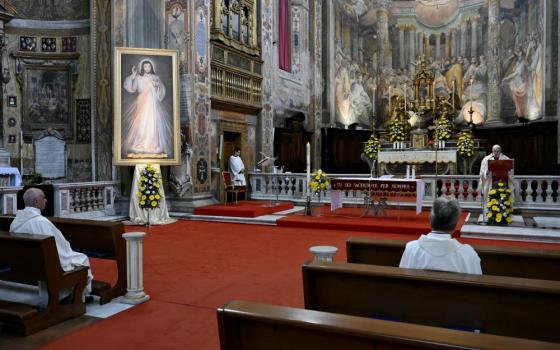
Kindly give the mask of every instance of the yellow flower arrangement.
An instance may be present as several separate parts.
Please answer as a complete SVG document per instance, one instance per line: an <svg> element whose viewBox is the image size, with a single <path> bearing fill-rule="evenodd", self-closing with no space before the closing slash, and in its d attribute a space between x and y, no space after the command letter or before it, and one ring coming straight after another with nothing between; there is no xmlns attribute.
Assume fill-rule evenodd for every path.
<svg viewBox="0 0 560 350"><path fill-rule="evenodd" d="M376 137L375 133L372 133L367 142L364 143L364 153L367 158L371 160L377 160L378 153L380 149L380 143L377 137Z"/></svg>
<svg viewBox="0 0 560 350"><path fill-rule="evenodd" d="M511 190L507 189L504 182L501 181L496 184L493 187L489 192L489 199L485 206L489 209L485 216L489 219L489 222L501 225L506 225L512 222L512 215L513 211L512 206L512 201L510 198Z"/></svg>
<svg viewBox="0 0 560 350"><path fill-rule="evenodd" d="M148 163L145 168L142 172L140 177L140 181L138 185L138 190L137 195L140 200L139 204L142 209L154 209L159 207L161 199L161 194L159 189L161 185L161 176L157 171L152 165Z"/></svg>
<svg viewBox="0 0 560 350"><path fill-rule="evenodd" d="M459 136L457 144L457 151L459 155L464 158L471 158L474 154L474 142L472 133L470 130L466 130L459 133Z"/></svg>
<svg viewBox="0 0 560 350"><path fill-rule="evenodd" d="M320 195L321 193L327 190L330 183L327 174L320 169L311 175L311 180L309 184L309 186L314 194Z"/></svg>
<svg viewBox="0 0 560 350"><path fill-rule="evenodd" d="M445 117L441 117L436 121L436 125L437 139L440 140L446 140L450 139L453 135L454 131L454 124Z"/></svg>
<svg viewBox="0 0 560 350"><path fill-rule="evenodd" d="M407 132L406 125L402 120L398 119L394 119L390 124L388 128L389 130L389 139L391 142L400 141L405 141L407 137L406 132Z"/></svg>

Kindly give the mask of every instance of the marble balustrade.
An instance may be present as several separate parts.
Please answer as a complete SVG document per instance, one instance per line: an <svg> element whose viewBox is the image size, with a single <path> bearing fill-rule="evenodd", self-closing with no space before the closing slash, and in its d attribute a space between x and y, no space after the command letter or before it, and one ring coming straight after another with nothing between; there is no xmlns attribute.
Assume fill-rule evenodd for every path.
<svg viewBox="0 0 560 350"><path fill-rule="evenodd" d="M97 182L69 183L61 183L53 184L54 190L54 215L62 217L80 218L84 219L115 214L114 202L119 184L119 181L99 181ZM3 215L15 215L17 208L17 192L23 188L22 186L13 186L11 187L0 187L1 208Z"/></svg>
<svg viewBox="0 0 560 350"><path fill-rule="evenodd" d="M515 197L514 208L524 210L545 210L560 211L560 176L536 176L518 175L515 177L514 188ZM290 200L304 204L306 198L306 173L285 173L281 174L265 173L249 173L250 199L257 200ZM425 189L424 206L429 206L436 196L447 195L455 196L464 209L474 209L481 208L481 199L479 187L479 177L472 175L439 175L436 180L435 175L423 175ZM352 204L362 204L365 196L359 192L347 192L343 197L343 203ZM327 174L331 177L369 177L364 174ZM325 195L321 195L321 201L330 201L330 190ZM400 203L404 206L413 205L409 203ZM317 196L312 196L312 200L317 200Z"/></svg>

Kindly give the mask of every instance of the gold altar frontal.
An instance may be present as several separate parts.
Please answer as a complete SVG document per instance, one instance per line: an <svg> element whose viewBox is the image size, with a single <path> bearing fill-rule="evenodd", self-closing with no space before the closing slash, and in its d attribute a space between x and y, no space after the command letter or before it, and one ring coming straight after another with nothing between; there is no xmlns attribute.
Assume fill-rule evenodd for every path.
<svg viewBox="0 0 560 350"><path fill-rule="evenodd" d="M378 153L378 175L394 175L404 173L403 169L408 165L415 167L417 175L428 174L435 174L436 163L439 175L457 175L457 154L456 150L443 150L439 151L431 150L400 150L396 151L382 151ZM430 169L422 171L426 168Z"/></svg>

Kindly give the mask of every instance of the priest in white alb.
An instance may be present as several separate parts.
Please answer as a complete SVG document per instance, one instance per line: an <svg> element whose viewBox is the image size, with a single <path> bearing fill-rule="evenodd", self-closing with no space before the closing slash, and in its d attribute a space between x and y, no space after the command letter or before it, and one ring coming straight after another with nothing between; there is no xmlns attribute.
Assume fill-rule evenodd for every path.
<svg viewBox="0 0 560 350"><path fill-rule="evenodd" d="M489 160L509 160L510 158L502 153L501 145L494 145L492 148L492 153L484 157L481 163L480 170L480 189L483 195L483 202L484 214L487 210L486 202L487 204L489 192L492 188L492 178L491 173L488 168L488 164ZM508 175L508 187L512 192L510 198L513 204L514 199L514 195L513 174L513 168Z"/></svg>
<svg viewBox="0 0 560 350"><path fill-rule="evenodd" d="M229 170L232 176L232 181L235 186L246 186L246 180L244 175L245 169L244 164L240 156L241 150L237 146L234 150L234 154L230 156L229 161Z"/></svg>
<svg viewBox="0 0 560 350"><path fill-rule="evenodd" d="M69 243L58 229L45 217L41 215L41 211L45 208L47 201L42 190L35 188L29 188L22 196L26 207L22 210L18 210L17 214L10 227L10 232L41 235L54 236L61 266L64 271L70 271L76 267L83 266L90 267L89 258L84 254L73 251ZM93 277L90 269L88 269L88 277L86 286L83 295L89 295L91 292L91 284ZM46 289L40 286L39 291L40 302L43 303L46 296ZM70 294L67 293L61 298Z"/></svg>

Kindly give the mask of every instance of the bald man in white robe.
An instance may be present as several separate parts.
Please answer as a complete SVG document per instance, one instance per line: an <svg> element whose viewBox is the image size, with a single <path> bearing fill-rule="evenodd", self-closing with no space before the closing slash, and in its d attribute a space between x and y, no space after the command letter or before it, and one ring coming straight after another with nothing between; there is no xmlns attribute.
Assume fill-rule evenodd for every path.
<svg viewBox="0 0 560 350"><path fill-rule="evenodd" d="M77 267L83 266L90 267L89 258L84 254L73 251L69 243L58 229L45 217L41 215L41 211L45 208L47 201L42 190L35 188L29 188L24 194L23 198L25 205L24 210L18 210L17 214L10 227L10 232L15 233L21 233L41 235L54 236L61 266L64 271L70 271ZM91 294L91 284L93 277L90 269L88 269L88 280L84 292L84 296ZM41 303L45 302L46 290L40 287L39 291ZM63 297L70 294L64 293Z"/></svg>
<svg viewBox="0 0 560 350"><path fill-rule="evenodd" d="M488 200L488 196L489 192L492 188L492 182L491 173L488 168L488 160L509 160L510 158L502 153L501 146L499 145L494 145L492 148L492 153L484 157L481 163L480 172L480 189L482 190L483 198L483 208L484 215L487 211L487 207L486 204ZM513 168L508 174L508 186L511 191L511 194L510 198L513 204L514 198Z"/></svg>

